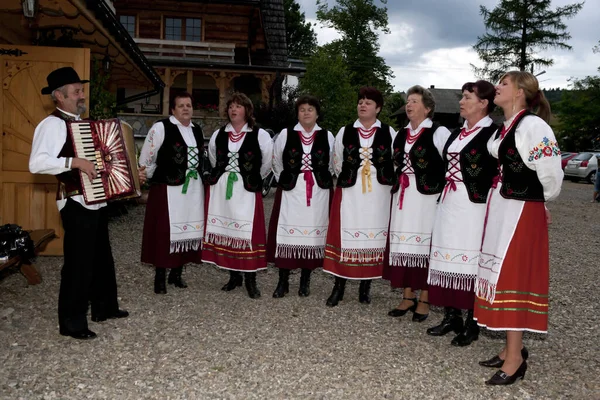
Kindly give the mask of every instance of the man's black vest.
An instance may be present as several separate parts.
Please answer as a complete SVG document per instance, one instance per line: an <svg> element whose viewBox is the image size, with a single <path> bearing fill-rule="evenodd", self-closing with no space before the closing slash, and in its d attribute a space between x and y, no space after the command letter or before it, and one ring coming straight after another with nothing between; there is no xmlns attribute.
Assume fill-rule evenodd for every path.
<svg viewBox="0 0 600 400"><path fill-rule="evenodd" d="M278 186L287 191L294 189L296 185L297 179L301 171L303 155L303 148L298 132L294 131L293 126L287 129L286 144L282 156L283 168L278 181ZM325 190L333 187L333 180L329 170L330 158L330 149L327 130L322 130L315 133L316 136L310 153L312 169L317 185Z"/></svg>
<svg viewBox="0 0 600 400"><path fill-rule="evenodd" d="M164 140L158 152L156 163L157 167L152 177L151 182L165 184L171 186L176 186L184 184L188 165L188 148L178 127L167 118L160 121L164 127ZM201 128L192 122L192 129L198 150L198 165L197 169L199 173L201 172L202 158L204 153L203 149L204 145L204 137Z"/></svg>
<svg viewBox="0 0 600 400"><path fill-rule="evenodd" d="M262 164L262 154L258 139L259 127L254 127L252 131L246 133L242 144L238 152L238 165L245 189L250 192L259 192L262 187L262 178L260 173L260 169ZM225 170L229 162L228 149L229 135L224 126L219 131L215 142L216 148L216 164L206 182L211 185L215 185Z"/></svg>
<svg viewBox="0 0 600 400"><path fill-rule="evenodd" d="M360 151L361 147L358 129L351 124L345 127L344 134L342 142L344 147L343 152L342 169L337 181L337 186L344 188L354 186L356 182L359 168L361 164ZM380 184L385 185L392 185L394 171L391 150L392 141L389 126L383 123L376 131L371 147L373 150L371 161L377 172L377 179Z"/></svg>
<svg viewBox="0 0 600 400"><path fill-rule="evenodd" d="M67 197L78 195L83 193L82 188L80 175L78 169L72 169L55 176L59 182L59 193L57 193L57 199L60 198L61 184L63 187L63 194ZM66 140L62 148L57 157L59 158L64 157L75 158L75 153L73 143L69 136L66 125L66 122L75 120L75 118L63 113L60 110L56 109L50 114L65 121Z"/></svg>
<svg viewBox="0 0 600 400"><path fill-rule="evenodd" d="M500 145L498 152L498 161L502 168L502 184L500 193L504 198L527 201L534 201L541 202L545 201L543 187L539 180L536 171L532 170L526 166L516 146L515 135L518 126L524 117L530 115L536 116L527 110L526 112L516 118L511 128L506 134ZM496 136L498 139L500 132Z"/></svg>
<svg viewBox="0 0 600 400"><path fill-rule="evenodd" d="M475 203L485 203L487 199L494 178L498 173L498 161L489 152L487 148L487 144L492 135L497 131L498 126L493 124L488 127L482 128L476 135L460 152L460 167L464 184L470 200ZM450 136L444 148L443 154L443 158L446 162L446 170L447 172L449 163L447 159L448 149L453 142L459 137L462 128L457 128Z"/></svg>
<svg viewBox="0 0 600 400"><path fill-rule="evenodd" d="M416 180L417 189L421 194L428 195L441 193L445 185L445 163L434 144L433 138L435 132L440 126L435 122L431 128L425 128L410 150L409 156ZM404 150L407 137L407 129L402 129L397 135L393 145L393 159L396 166L395 179L392 189L392 193L397 192L400 187L400 178L404 164Z"/></svg>

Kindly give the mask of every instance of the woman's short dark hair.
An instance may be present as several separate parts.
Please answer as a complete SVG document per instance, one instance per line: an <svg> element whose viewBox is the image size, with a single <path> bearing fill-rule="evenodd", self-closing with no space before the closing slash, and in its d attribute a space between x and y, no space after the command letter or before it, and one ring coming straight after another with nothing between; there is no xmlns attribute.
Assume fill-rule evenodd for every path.
<svg viewBox="0 0 600 400"><path fill-rule="evenodd" d="M375 87L364 86L359 89L357 104L361 99L367 99L375 101L376 105L381 109L383 108L384 101L382 93Z"/></svg>
<svg viewBox="0 0 600 400"><path fill-rule="evenodd" d="M407 94L407 100L410 95L414 94L421 95L423 105L430 110L426 118L433 118L435 109L435 99L431 91L419 85L415 85L408 89Z"/></svg>
<svg viewBox="0 0 600 400"><path fill-rule="evenodd" d="M173 108L174 110L176 106L176 100L179 98L189 98L191 102L192 106L193 109L194 105L194 99L192 95L188 92L184 91L185 92L178 92L172 95L170 99L169 109L172 113Z"/></svg>
<svg viewBox="0 0 600 400"><path fill-rule="evenodd" d="M467 82L462 86L461 93L465 91L465 90L476 95L480 100L488 100L487 113L490 114L495 108L494 100L496 91L494 85L487 81L483 80L479 80L475 82Z"/></svg>
<svg viewBox="0 0 600 400"><path fill-rule="evenodd" d="M250 100L248 96L240 92L234 92L231 96L231 98L227 101L226 106L228 110L231 104L235 103L244 107L245 109L245 115L247 124L249 128L254 128L255 122L253 115L253 111L254 109L252 101ZM228 116L229 119L229 113Z"/></svg>
<svg viewBox="0 0 600 400"><path fill-rule="evenodd" d="M295 103L296 116L298 113L299 109L301 105L307 104L315 108L317 115L320 115L320 103L318 99L314 96L310 95L301 95L297 100Z"/></svg>

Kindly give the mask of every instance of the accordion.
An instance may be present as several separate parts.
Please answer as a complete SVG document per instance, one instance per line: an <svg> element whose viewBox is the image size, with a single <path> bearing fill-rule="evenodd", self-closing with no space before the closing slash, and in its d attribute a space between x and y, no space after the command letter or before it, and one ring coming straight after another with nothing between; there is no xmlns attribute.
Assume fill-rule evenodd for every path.
<svg viewBox="0 0 600 400"><path fill-rule="evenodd" d="M95 164L99 176L91 181L85 173L79 171L82 185L84 200L88 204L139 197L141 193L137 165L136 153L132 129L129 125L116 119L94 121L84 120L67 122L68 135L72 141L76 157L85 159Z"/></svg>

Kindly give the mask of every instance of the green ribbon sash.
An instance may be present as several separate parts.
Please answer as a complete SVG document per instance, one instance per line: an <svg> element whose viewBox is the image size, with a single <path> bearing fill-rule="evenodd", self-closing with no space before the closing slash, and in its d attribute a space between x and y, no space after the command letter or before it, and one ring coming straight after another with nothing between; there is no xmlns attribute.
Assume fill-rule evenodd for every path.
<svg viewBox="0 0 600 400"><path fill-rule="evenodd" d="M182 192L183 194L187 194L188 187L191 179L198 179L198 171L194 169L195 170L189 170L189 171L186 176L184 186L183 184Z"/></svg>
<svg viewBox="0 0 600 400"><path fill-rule="evenodd" d="M232 196L233 190L233 184L238 181L237 173L233 172L230 172L228 176L226 192L226 200L230 200Z"/></svg>

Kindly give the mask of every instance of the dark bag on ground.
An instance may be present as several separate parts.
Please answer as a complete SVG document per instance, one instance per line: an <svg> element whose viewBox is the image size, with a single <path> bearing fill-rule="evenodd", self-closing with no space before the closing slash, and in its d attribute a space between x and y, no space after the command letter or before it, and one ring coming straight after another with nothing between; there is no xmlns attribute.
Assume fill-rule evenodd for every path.
<svg viewBox="0 0 600 400"><path fill-rule="evenodd" d="M24 259L28 260L34 258L34 244L30 237L29 233L23 230L20 226L13 224L7 224L0 227L0 259L7 259L16 256L20 256Z"/></svg>

